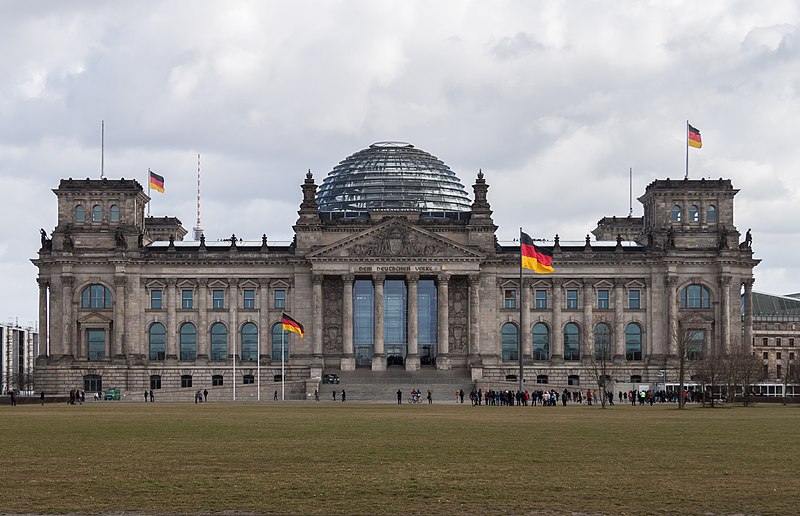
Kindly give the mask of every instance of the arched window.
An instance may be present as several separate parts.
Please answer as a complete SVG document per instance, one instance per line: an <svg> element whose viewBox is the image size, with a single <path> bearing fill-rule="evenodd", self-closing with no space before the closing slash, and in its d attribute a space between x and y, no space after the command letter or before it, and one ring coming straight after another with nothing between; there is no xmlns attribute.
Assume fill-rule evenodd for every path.
<svg viewBox="0 0 800 516"><path fill-rule="evenodd" d="M680 206L675 204L672 208L671 213L671 220L674 222L680 222L682 218L682 211Z"/></svg>
<svg viewBox="0 0 800 516"><path fill-rule="evenodd" d="M680 299L680 308L697 309L710 309L710 293L708 289L701 285L697 284L692 284L681 290Z"/></svg>
<svg viewBox="0 0 800 516"><path fill-rule="evenodd" d="M180 360L185 361L191 361L196 359L196 354L197 332L196 327L191 323L185 323L181 325L179 333Z"/></svg>
<svg viewBox="0 0 800 516"><path fill-rule="evenodd" d="M564 342L564 361L575 361L580 360L580 329L576 323L569 323L565 325L563 334Z"/></svg>
<svg viewBox="0 0 800 516"><path fill-rule="evenodd" d="M94 205L92 208L92 222L102 222L102 209L100 205Z"/></svg>
<svg viewBox="0 0 800 516"><path fill-rule="evenodd" d="M111 309L111 291L103 285L99 284L93 284L84 288L81 293L81 308L88 309Z"/></svg>
<svg viewBox="0 0 800 516"><path fill-rule="evenodd" d="M149 360L154 361L165 360L166 346L166 333L164 325L162 323L156 322L151 325L148 332L149 348Z"/></svg>
<svg viewBox="0 0 800 516"><path fill-rule="evenodd" d="M254 361L258 360L258 332L257 327L253 322L248 322L241 327L241 360L246 361Z"/></svg>
<svg viewBox="0 0 800 516"><path fill-rule="evenodd" d="M638 361L642 360L642 336L643 332L641 326L636 323L630 323L626 326L625 335L626 360L633 361Z"/></svg>
<svg viewBox="0 0 800 516"><path fill-rule="evenodd" d="M612 350L611 327L605 323L599 323L595 326L594 339L594 353L596 361L610 361L612 357Z"/></svg>
<svg viewBox="0 0 800 516"><path fill-rule="evenodd" d="M222 323L214 323L211 327L210 359L213 360L219 361L227 359L227 327Z"/></svg>
<svg viewBox="0 0 800 516"><path fill-rule="evenodd" d="M709 205L707 208L706 217L706 221L709 222L716 222L717 218L717 214L716 209L714 205Z"/></svg>
<svg viewBox="0 0 800 516"><path fill-rule="evenodd" d="M699 220L699 210L697 206L698 205L691 205L689 211L689 221L692 222L698 222Z"/></svg>
<svg viewBox="0 0 800 516"><path fill-rule="evenodd" d="M549 360L549 329L547 325L543 323L536 323L533 327L532 336L533 356L533 360L540 360L542 361Z"/></svg>
<svg viewBox="0 0 800 516"><path fill-rule="evenodd" d="M288 330L282 331L282 323L276 323L272 329L272 361L281 361L281 357L282 337L283 339L283 347L284 351L283 356L283 360L288 360L289 356L290 333Z"/></svg>
<svg viewBox="0 0 800 516"><path fill-rule="evenodd" d="M502 326L501 334L502 332L502 361L511 361L518 360L517 328L515 324L511 323L507 323Z"/></svg>
<svg viewBox="0 0 800 516"><path fill-rule="evenodd" d="M110 222L119 222L120 220L120 209L118 205L115 204L110 206L109 213L109 218Z"/></svg>
<svg viewBox="0 0 800 516"><path fill-rule="evenodd" d="M81 223L85 222L86 218L86 211L84 206L80 204L76 206L75 211L75 222L77 223Z"/></svg>

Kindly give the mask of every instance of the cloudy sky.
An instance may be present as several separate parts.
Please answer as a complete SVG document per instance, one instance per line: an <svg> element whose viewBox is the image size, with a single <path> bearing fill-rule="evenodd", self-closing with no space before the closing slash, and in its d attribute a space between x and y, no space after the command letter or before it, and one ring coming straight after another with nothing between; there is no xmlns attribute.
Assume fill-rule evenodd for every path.
<svg viewBox="0 0 800 516"><path fill-rule="evenodd" d="M152 194L151 214L179 216L187 229L194 225L197 155L202 154L204 228L210 240L235 234L252 241L266 233L272 241L290 241L305 172L310 168L318 182L342 159L378 140L403 140L439 157L459 175L470 193L478 169L485 171L500 241L511 241L521 225L533 236L580 241L604 215L628 215L629 203L628 169L632 167L634 198L653 180L684 176L686 119L702 132L703 149L690 149L690 178L730 178L737 189L735 223L741 233L752 227L755 256L763 260L756 270L756 291L782 294L800 291L798 204L800 152L800 4L795 1L444 1L290 1L214 2L193 0L148 2L7 1L0 4L0 221L0 319L32 324L37 316L36 270L30 262L39 248L39 227L52 231L56 223L56 199L51 191L62 178L100 177L102 119L105 123L105 175L145 180L148 167L166 177L166 194ZM642 215L641 205L634 200L634 215Z"/></svg>

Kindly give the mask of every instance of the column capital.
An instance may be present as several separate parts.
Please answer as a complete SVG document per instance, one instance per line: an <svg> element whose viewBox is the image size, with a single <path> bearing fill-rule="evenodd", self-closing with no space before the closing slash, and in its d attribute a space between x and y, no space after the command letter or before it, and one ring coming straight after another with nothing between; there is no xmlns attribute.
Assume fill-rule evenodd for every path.
<svg viewBox="0 0 800 516"><path fill-rule="evenodd" d="M197 283L199 288L200 287L204 288L208 286L208 279L206 278L197 278Z"/></svg>
<svg viewBox="0 0 800 516"><path fill-rule="evenodd" d="M324 279L324 275L320 273L312 273L312 284L317 285L321 285Z"/></svg>
<svg viewBox="0 0 800 516"><path fill-rule="evenodd" d="M665 278L665 284L670 287L674 287L677 283L677 276L673 275L667 275Z"/></svg>
<svg viewBox="0 0 800 516"><path fill-rule="evenodd" d="M125 276L115 276L114 278L114 282L115 286L125 286L127 282L127 277Z"/></svg>
<svg viewBox="0 0 800 516"><path fill-rule="evenodd" d="M616 278L615 277L614 282L615 287L621 288L625 286L626 280L627 279L621 278Z"/></svg>
<svg viewBox="0 0 800 516"><path fill-rule="evenodd" d="M409 273L406 277L407 281L410 283L416 283L419 281L420 275L417 273Z"/></svg>
<svg viewBox="0 0 800 516"><path fill-rule="evenodd" d="M228 284L230 288L238 287L239 283L239 278L234 277L228 279Z"/></svg>
<svg viewBox="0 0 800 516"><path fill-rule="evenodd" d="M72 286L74 282L74 276L70 275L62 275L61 278L62 285L67 286Z"/></svg>
<svg viewBox="0 0 800 516"><path fill-rule="evenodd" d="M755 279L753 278L750 278L743 280L742 283L746 290L748 290L752 289Z"/></svg>
<svg viewBox="0 0 800 516"><path fill-rule="evenodd" d="M353 283L355 280L355 275L353 274L345 274L341 275L343 282L348 283Z"/></svg>
<svg viewBox="0 0 800 516"><path fill-rule="evenodd" d="M49 287L50 285L49 279L40 277L36 278L37 283L41 289L45 289Z"/></svg>
<svg viewBox="0 0 800 516"><path fill-rule="evenodd" d="M473 274L469 274L468 277L468 281L471 287L480 285L480 274L476 273Z"/></svg>
<svg viewBox="0 0 800 516"><path fill-rule="evenodd" d="M552 278L551 282L553 287L560 287L564 285L566 281L565 278Z"/></svg>
<svg viewBox="0 0 800 516"><path fill-rule="evenodd" d="M175 278L168 278L165 280L168 287L176 287L177 283L177 279ZM198 284L200 280L198 278Z"/></svg>
<svg viewBox="0 0 800 516"><path fill-rule="evenodd" d="M443 273L440 273L436 276L437 284L442 285L442 284L447 285L449 281L450 275L450 274L442 272Z"/></svg>
<svg viewBox="0 0 800 516"><path fill-rule="evenodd" d="M372 275L373 282L377 282L382 283L385 281L386 275L382 273L377 273Z"/></svg>
<svg viewBox="0 0 800 516"><path fill-rule="evenodd" d="M721 275L718 280L720 286L723 287L728 287L731 285L732 277L729 275Z"/></svg>

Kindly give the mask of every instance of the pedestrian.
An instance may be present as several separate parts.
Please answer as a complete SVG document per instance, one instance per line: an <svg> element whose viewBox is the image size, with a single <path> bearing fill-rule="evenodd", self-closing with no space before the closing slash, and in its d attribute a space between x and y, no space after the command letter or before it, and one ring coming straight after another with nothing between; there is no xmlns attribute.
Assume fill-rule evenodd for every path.
<svg viewBox="0 0 800 516"><path fill-rule="evenodd" d="M460 395L460 403L462 404L464 403L464 399L465 393L463 389L464 388L461 388L459 393Z"/></svg>
<svg viewBox="0 0 800 516"><path fill-rule="evenodd" d="M208 392L205 388L203 391L203 401L207 401L208 393Z"/></svg>
<svg viewBox="0 0 800 516"><path fill-rule="evenodd" d="M73 405L74 405L75 401L75 391L73 388L70 392L69 399L67 403Z"/></svg>
<svg viewBox="0 0 800 516"><path fill-rule="evenodd" d="M336 390L333 390L332 393L332 398L335 403L336 400Z"/></svg>
<svg viewBox="0 0 800 516"><path fill-rule="evenodd" d="M149 393L150 402L154 402L154 394L152 388Z"/></svg>
<svg viewBox="0 0 800 516"><path fill-rule="evenodd" d="M315 388L314 393L314 397L316 402L319 402L319 399L318 392Z"/></svg>
<svg viewBox="0 0 800 516"><path fill-rule="evenodd" d="M199 403L197 402L202 402L203 399L202 394L200 390L197 390L195 393L195 404Z"/></svg>
<svg viewBox="0 0 800 516"><path fill-rule="evenodd" d="M14 391L13 390L9 391L9 392L11 404L12 407L16 406L16 396Z"/></svg>
<svg viewBox="0 0 800 516"><path fill-rule="evenodd" d="M80 390L80 400L81 406L85 401L85 390Z"/></svg>
<svg viewBox="0 0 800 516"><path fill-rule="evenodd" d="M346 393L344 389L343 389L341 393L341 401L344 402L346 401Z"/></svg>
<svg viewBox="0 0 800 516"><path fill-rule="evenodd" d="M397 399L397 404L400 405L402 404L402 390L400 389L398 389L396 393Z"/></svg>
<svg viewBox="0 0 800 516"><path fill-rule="evenodd" d="M148 400L148 392L146 389L144 392L144 401L147 402Z"/></svg>
<svg viewBox="0 0 800 516"><path fill-rule="evenodd" d="M43 390L40 394L40 399L42 407L43 406L45 402L45 394Z"/></svg>
<svg viewBox="0 0 800 516"><path fill-rule="evenodd" d="M273 400L276 401L278 400L278 393L277 388L274 392Z"/></svg>
<svg viewBox="0 0 800 516"><path fill-rule="evenodd" d="M432 404L432 390L428 389L427 392L427 398L428 404Z"/></svg>

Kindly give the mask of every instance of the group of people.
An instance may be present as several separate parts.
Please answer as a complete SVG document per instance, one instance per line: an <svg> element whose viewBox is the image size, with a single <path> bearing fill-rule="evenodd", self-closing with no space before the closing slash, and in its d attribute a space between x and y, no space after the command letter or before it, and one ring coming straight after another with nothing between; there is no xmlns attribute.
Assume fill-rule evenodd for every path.
<svg viewBox="0 0 800 516"><path fill-rule="evenodd" d="M410 391L409 403L415 404L422 403L422 391L415 388ZM397 404L402 404L403 397L403 393L402 389L398 389L396 393L397 399ZM428 389L426 394L426 398L428 404L432 404L433 398L432 390Z"/></svg>
<svg viewBox="0 0 800 516"><path fill-rule="evenodd" d="M146 389L144 392L144 401L146 402L151 401L149 402L154 402L154 394L152 389L148 392Z"/></svg>
<svg viewBox="0 0 800 516"><path fill-rule="evenodd" d="M564 407L569 403L586 404L590 406L602 402L599 398L602 394L588 388L585 392L579 391L570 391L566 388L560 393L553 389L547 390L523 391L515 390L473 389L468 396L473 406L483 405L490 406L500 405L509 406L555 406L560 402ZM464 391L459 389L456 393L456 402L464 403ZM614 396L612 392L604 392L608 404L614 405Z"/></svg>
<svg viewBox="0 0 800 516"><path fill-rule="evenodd" d="M207 402L208 392L205 388L204 390L198 390L195 392L194 399L195 404L200 403Z"/></svg>
<svg viewBox="0 0 800 516"><path fill-rule="evenodd" d="M346 402L346 391L343 389L341 392L341 400L342 402ZM333 389L332 394L332 398L334 402L337 401L337 391ZM315 396L316 398L316 394L315 392Z"/></svg>
<svg viewBox="0 0 800 516"><path fill-rule="evenodd" d="M71 405L75 405L77 403L82 405L85 401L85 391L80 389L72 389L70 392L69 399L67 403Z"/></svg>

